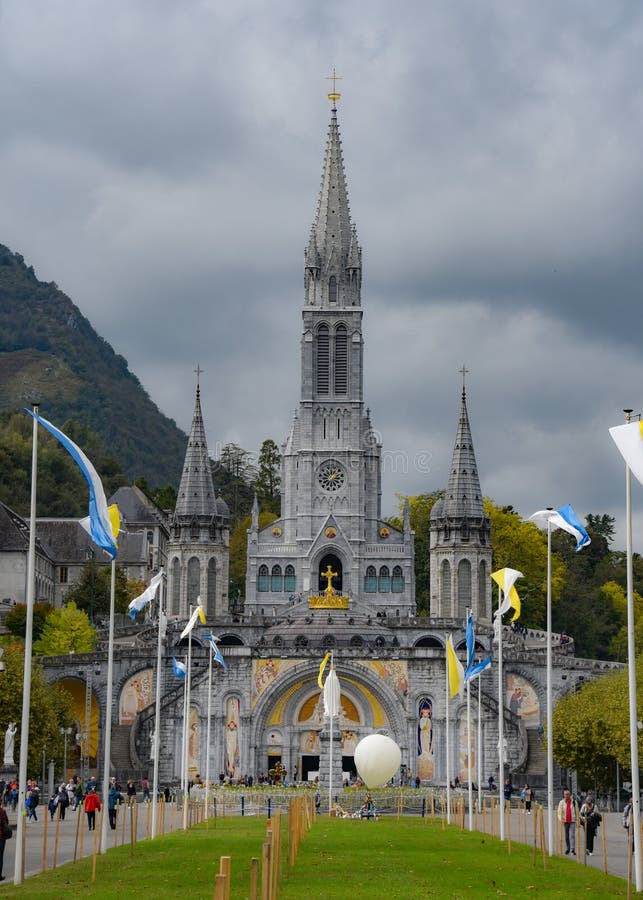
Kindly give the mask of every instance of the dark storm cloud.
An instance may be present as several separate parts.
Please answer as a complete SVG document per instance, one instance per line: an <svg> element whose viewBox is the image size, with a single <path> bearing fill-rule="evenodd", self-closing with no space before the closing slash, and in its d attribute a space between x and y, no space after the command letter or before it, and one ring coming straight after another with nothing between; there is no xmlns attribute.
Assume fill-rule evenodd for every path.
<svg viewBox="0 0 643 900"><path fill-rule="evenodd" d="M605 430L620 419L622 406L639 406L642 369L636 350L640 326L643 106L643 12L636 2L411 2L394 9L386 2L247 2L132 0L112 2L57 0L0 3L0 100L2 104L0 240L23 254L44 280L56 280L131 366L158 405L187 429L192 412L195 364L201 363L204 410L211 447L232 439L253 450L267 436L284 439L298 396L303 251L315 210L328 117L323 77L335 63L343 76L340 118L352 211L364 249L366 397L385 445L384 509L393 509L395 491L410 493L444 486L457 424L461 364L468 365L470 411L484 492L529 514L534 508L571 501L580 513L621 510L622 470Z"/></svg>

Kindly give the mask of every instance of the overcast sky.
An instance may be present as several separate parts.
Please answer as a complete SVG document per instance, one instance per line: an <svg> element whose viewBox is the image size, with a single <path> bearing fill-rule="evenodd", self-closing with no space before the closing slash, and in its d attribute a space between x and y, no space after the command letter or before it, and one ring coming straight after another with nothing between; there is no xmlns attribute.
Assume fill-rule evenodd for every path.
<svg viewBox="0 0 643 900"><path fill-rule="evenodd" d="M572 503L578 513L609 512L618 517L619 546L623 538L624 472L606 428L623 421L622 407L641 409L643 278L643 7L638 0L404 2L196 0L0 0L0 240L33 264L39 279L56 281L129 364L160 408L186 430L191 420L196 361L203 367L202 396L210 449L231 440L253 450L268 436L282 442L298 399L303 253L315 211L329 112L327 76L334 65L343 77L339 114L352 213L363 248L366 355L365 395L389 458L384 480L384 512L393 511L395 491L411 494L445 487L457 423L462 363L467 365L469 408L483 492L527 515L539 507ZM635 547L643 552L643 488L634 486Z"/></svg>

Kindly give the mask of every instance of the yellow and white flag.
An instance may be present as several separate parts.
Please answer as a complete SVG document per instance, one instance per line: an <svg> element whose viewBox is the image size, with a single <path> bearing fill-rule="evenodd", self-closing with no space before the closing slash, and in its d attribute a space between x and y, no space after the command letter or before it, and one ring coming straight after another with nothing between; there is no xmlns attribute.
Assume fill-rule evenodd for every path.
<svg viewBox="0 0 643 900"><path fill-rule="evenodd" d="M200 604L195 607L186 626L180 636L180 640L190 634L194 627L198 618L202 624L206 624L206 619L204 611ZM200 597L198 599L200 602Z"/></svg>
<svg viewBox="0 0 643 900"><path fill-rule="evenodd" d="M495 615L499 617L503 615L511 608L515 609L511 622L516 621L519 617L521 613L521 602L515 586L515 581L519 578L524 577L522 572L511 568L506 567L491 574L491 577L503 592L503 601Z"/></svg>
<svg viewBox="0 0 643 900"><path fill-rule="evenodd" d="M637 421L630 423L613 427L609 429L610 434L626 463L638 481L643 485L643 421Z"/></svg>
<svg viewBox="0 0 643 900"><path fill-rule="evenodd" d="M331 656L330 652L327 652L323 659L319 669L318 680L318 685L321 691L323 690L324 684L322 680L323 673L328 662Z"/></svg>
<svg viewBox="0 0 643 900"><path fill-rule="evenodd" d="M453 646L452 635L450 634L447 640L446 653L447 651L447 671L450 697L453 698L457 694L461 694L464 683L464 668L456 654Z"/></svg>

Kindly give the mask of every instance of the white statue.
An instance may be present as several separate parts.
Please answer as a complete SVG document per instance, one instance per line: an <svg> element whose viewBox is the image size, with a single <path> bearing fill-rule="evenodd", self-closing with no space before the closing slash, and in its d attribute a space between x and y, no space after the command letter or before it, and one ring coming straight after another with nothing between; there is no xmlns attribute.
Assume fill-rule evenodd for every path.
<svg viewBox="0 0 643 900"><path fill-rule="evenodd" d="M15 735L17 731L16 722L10 722L5 734L4 747L4 766L15 766L14 755L14 745Z"/></svg>

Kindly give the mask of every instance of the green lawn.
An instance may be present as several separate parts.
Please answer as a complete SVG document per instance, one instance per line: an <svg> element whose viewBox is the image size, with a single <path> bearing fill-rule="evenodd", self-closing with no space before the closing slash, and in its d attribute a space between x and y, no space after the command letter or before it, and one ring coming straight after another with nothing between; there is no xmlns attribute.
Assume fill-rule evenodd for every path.
<svg viewBox="0 0 643 900"><path fill-rule="evenodd" d="M563 859L547 860L548 872L543 871L541 854L534 868L531 850L513 843L511 856L504 846L484 835L460 831L455 825L443 831L440 823L413 818L372 821L319 819L301 845L295 870L283 880L279 899L389 900L438 897L447 898L528 897L609 898L626 896L625 882ZM266 830L265 818L218 819L216 830L198 826L187 835L175 833L162 840L138 842L133 859L129 847L119 848L98 859L97 884L91 886L91 861L66 865L51 873L28 878L22 887L3 886L1 897L69 898L72 894L105 898L124 896L211 898L220 855L232 855L232 900L249 897L250 857L259 856ZM284 845L288 824L284 819Z"/></svg>

